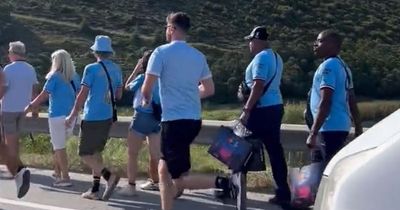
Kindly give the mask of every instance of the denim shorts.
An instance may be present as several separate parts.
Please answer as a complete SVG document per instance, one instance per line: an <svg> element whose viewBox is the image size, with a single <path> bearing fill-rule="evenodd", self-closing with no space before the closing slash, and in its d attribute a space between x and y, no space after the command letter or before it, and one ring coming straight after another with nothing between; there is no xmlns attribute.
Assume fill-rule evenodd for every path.
<svg viewBox="0 0 400 210"><path fill-rule="evenodd" d="M133 116L129 129L132 133L133 132L137 133L141 135L148 136L148 135L160 132L161 128L160 125L160 121L156 120L153 114L152 113L138 112L136 111Z"/></svg>

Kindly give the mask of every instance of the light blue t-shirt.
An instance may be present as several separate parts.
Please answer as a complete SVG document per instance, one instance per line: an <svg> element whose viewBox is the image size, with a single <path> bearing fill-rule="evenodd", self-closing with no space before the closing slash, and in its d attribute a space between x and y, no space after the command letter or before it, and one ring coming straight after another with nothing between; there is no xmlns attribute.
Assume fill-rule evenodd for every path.
<svg viewBox="0 0 400 210"><path fill-rule="evenodd" d="M38 84L38 82L35 70L30 64L24 61L15 61L5 67L3 71L5 79L6 92L1 101L1 112L23 112L25 107L29 104L32 98L32 90L34 85Z"/></svg>
<svg viewBox="0 0 400 210"><path fill-rule="evenodd" d="M93 63L86 66L84 71L82 80L81 84L89 88L89 94L86 100L84 107L83 116L83 120L92 121L96 121L110 119L112 118L112 108L111 95L109 89L109 85L106 73L100 63ZM103 60L102 62L104 63L110 76L113 91L115 96L117 88L122 88L122 75L120 67L114 63L110 60Z"/></svg>
<svg viewBox="0 0 400 210"><path fill-rule="evenodd" d="M71 81L65 81L63 77L59 72L54 72L48 79L44 85L43 90L47 92L50 96L49 97L49 117L68 116L72 109L74 104L77 92L79 92L80 88L80 79L79 75L75 73ZM75 91L71 83L71 82L75 85Z"/></svg>
<svg viewBox="0 0 400 210"><path fill-rule="evenodd" d="M280 89L280 84L283 68L283 63L281 58L277 52L276 57L272 49L267 49L260 52L255 56L246 69L245 75L245 79L247 86L251 88L255 79L259 79L265 81L264 85L266 85L273 79L270 85L267 90L260 98L257 107L263 107L282 104L283 103L281 94ZM275 77L273 77L276 71Z"/></svg>
<svg viewBox="0 0 400 210"><path fill-rule="evenodd" d="M197 120L201 119L201 110L200 95L198 87L200 81L211 78L212 76L207 63L205 56L200 52L183 41L173 41L173 42L163 45L155 49L150 58L147 68L147 74L155 75L159 77L160 95L162 110L162 121L168 121L184 119L190 119Z"/></svg>
<svg viewBox="0 0 400 210"><path fill-rule="evenodd" d="M144 82L145 76L144 74L140 74L131 82L130 82L128 86L129 86L130 90L134 92L133 103L133 107L136 111L141 112L148 113L152 113L153 111L152 106L143 107L141 104L142 102L143 97L141 92L141 88ZM158 82L153 86L152 97L152 101L157 104L160 104L159 88L158 83Z"/></svg>
<svg viewBox="0 0 400 210"><path fill-rule="evenodd" d="M332 57L327 59L322 63L319 66L314 75L312 87L311 91L310 106L314 119L316 117L319 107L321 99L320 90L323 88L329 88L333 90L332 101L330 112L324 123L319 131L349 131L351 127L351 121L349 108L348 103L348 90L353 88L352 78L350 69L347 66L345 69L345 63L341 61L341 59L337 57Z"/></svg>

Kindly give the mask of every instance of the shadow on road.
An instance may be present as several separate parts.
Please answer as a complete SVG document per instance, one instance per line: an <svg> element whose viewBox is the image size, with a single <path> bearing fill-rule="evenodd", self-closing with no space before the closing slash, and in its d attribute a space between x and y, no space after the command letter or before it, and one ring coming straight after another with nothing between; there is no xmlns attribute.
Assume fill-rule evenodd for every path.
<svg viewBox="0 0 400 210"><path fill-rule="evenodd" d="M89 182L71 179L73 186L69 187L63 187L57 188L52 186L53 182L55 181L53 177L40 174L33 174L32 172L31 177L31 183L35 183L41 185L40 188L45 191L56 192L72 194L75 194L80 196L80 194L88 190L91 186L91 182Z"/></svg>
<svg viewBox="0 0 400 210"><path fill-rule="evenodd" d="M215 199L211 190L206 191L185 191L185 194L174 202L174 210L210 210L221 209L232 210L236 209L235 202L237 201L230 200L224 201L224 203ZM112 197L107 204L108 206L127 210L135 210L142 209L153 210L160 209L160 199L159 192L151 191L141 191L137 190L137 196L127 197L120 196L114 193ZM39 185L42 190L50 192L73 194L79 197L81 193L87 191L91 186L91 181L85 181L72 179L73 187L57 188L53 187L52 184L55 180L50 176L33 173L31 176L31 182ZM265 201L248 199L247 204L249 210L258 210L263 209L276 210L280 210L280 208ZM104 190L104 185L103 183L100 190Z"/></svg>

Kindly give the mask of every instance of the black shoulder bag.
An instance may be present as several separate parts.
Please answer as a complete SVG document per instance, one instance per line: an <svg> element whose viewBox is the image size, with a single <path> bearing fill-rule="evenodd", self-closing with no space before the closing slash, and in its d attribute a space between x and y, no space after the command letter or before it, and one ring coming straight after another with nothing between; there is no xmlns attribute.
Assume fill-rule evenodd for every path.
<svg viewBox="0 0 400 210"><path fill-rule="evenodd" d="M103 62L100 61L99 63L101 64L106 74L108 80L110 95L111 93L111 99L113 111L113 122L116 122L118 120L117 113L116 104L114 94L114 90L113 92L112 86L111 79L106 67Z"/></svg>
<svg viewBox="0 0 400 210"><path fill-rule="evenodd" d="M251 92L251 88L247 86L246 82L244 79L238 87L237 96L240 102L246 103L249 97ZM273 76L269 82L264 86L263 94L261 95L264 95L275 78L275 77L277 73L278 67L278 63L277 54L274 52L276 64L276 70Z"/></svg>
<svg viewBox="0 0 400 210"><path fill-rule="evenodd" d="M313 116L311 110L310 102L311 100L311 90L309 90L307 94L307 97L306 108L304 112L304 116L305 122L308 128L311 130L311 128L313 124L314 121Z"/></svg>

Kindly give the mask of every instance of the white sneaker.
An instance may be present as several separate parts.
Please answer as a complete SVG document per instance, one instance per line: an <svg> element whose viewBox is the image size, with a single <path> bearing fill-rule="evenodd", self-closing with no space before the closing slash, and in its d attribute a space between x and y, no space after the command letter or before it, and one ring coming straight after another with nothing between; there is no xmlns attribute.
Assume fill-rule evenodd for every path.
<svg viewBox="0 0 400 210"><path fill-rule="evenodd" d="M53 179L56 180L60 180L61 178L61 176L55 173L53 173L52 176Z"/></svg>
<svg viewBox="0 0 400 210"><path fill-rule="evenodd" d="M20 198L21 198L26 195L30 187L30 172L28 169L24 168L23 168L16 174L15 179L17 190L17 197Z"/></svg>
<svg viewBox="0 0 400 210"><path fill-rule="evenodd" d="M144 183L145 184L140 185L140 188L143 190L155 191L159 191L159 184L154 182L153 180L149 179Z"/></svg>
<svg viewBox="0 0 400 210"><path fill-rule="evenodd" d="M6 171L0 170L0 179L5 180L10 180L14 179L14 176L8 171Z"/></svg>
<svg viewBox="0 0 400 210"><path fill-rule="evenodd" d="M116 193L119 195L124 196L135 196L136 194L136 187L137 186L128 184L123 187L117 189Z"/></svg>
<svg viewBox="0 0 400 210"><path fill-rule="evenodd" d="M91 188L86 192L82 193L81 197L84 198L94 200L99 200L100 198L98 194L100 192L92 192L92 188Z"/></svg>
<svg viewBox="0 0 400 210"><path fill-rule="evenodd" d="M58 179L60 180L56 180L53 184L54 187L71 187L72 185L71 181L69 180L71 179L66 179L62 180L64 179Z"/></svg>

